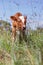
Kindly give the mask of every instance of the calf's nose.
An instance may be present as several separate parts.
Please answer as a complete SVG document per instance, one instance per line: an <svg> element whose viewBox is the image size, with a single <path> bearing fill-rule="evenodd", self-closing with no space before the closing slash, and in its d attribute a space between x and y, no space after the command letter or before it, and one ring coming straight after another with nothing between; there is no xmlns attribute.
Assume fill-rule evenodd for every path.
<svg viewBox="0 0 43 65"><path fill-rule="evenodd" d="M25 27L27 26L23 25L23 30L27 28Z"/></svg>

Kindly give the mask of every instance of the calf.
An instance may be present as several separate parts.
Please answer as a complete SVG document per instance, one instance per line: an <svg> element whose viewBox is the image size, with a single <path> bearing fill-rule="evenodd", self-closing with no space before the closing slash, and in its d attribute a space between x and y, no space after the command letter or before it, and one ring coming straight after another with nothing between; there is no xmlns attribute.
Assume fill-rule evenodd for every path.
<svg viewBox="0 0 43 65"><path fill-rule="evenodd" d="M27 16L23 16L22 14L18 12L18 14L17 12L14 16L10 16L10 18L12 21L12 31L13 39L17 38L16 37L16 31L22 31L23 35L25 34L26 26L26 22Z"/></svg>

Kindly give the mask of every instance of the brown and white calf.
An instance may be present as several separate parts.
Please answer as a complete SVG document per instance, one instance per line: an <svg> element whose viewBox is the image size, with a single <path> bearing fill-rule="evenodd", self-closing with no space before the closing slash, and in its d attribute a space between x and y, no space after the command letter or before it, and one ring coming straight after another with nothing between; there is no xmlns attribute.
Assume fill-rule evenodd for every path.
<svg viewBox="0 0 43 65"><path fill-rule="evenodd" d="M27 16L23 16L19 11L18 13L14 14L16 15L10 16L10 18L12 21L12 29L13 39L15 39L16 35L16 31L18 31L18 30L23 32L23 34L25 34L24 30L26 30L26 22Z"/></svg>

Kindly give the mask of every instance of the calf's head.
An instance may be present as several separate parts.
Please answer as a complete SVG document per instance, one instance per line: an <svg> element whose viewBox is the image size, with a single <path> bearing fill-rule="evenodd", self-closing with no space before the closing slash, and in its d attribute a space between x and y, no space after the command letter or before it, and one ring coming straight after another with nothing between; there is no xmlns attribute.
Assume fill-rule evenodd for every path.
<svg viewBox="0 0 43 65"><path fill-rule="evenodd" d="M18 28L19 30L19 28L23 30L26 29L26 22L27 16L24 16L20 13L16 13L15 15L10 17L12 21L12 26Z"/></svg>

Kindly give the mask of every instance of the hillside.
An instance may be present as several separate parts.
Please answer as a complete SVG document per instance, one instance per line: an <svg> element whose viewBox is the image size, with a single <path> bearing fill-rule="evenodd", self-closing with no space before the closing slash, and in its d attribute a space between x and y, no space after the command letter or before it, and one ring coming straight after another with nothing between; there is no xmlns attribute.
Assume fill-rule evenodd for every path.
<svg viewBox="0 0 43 65"><path fill-rule="evenodd" d="M5 30L9 30L11 28L11 24L10 23L6 21L0 20L0 29Z"/></svg>

